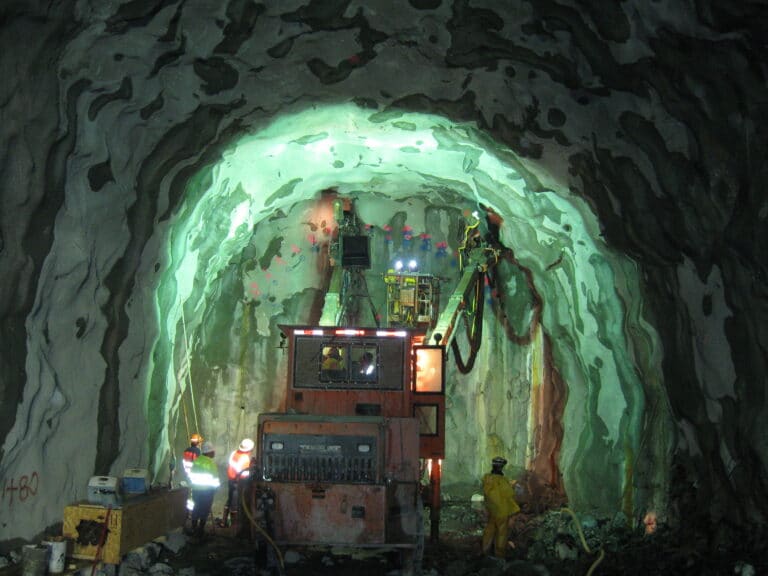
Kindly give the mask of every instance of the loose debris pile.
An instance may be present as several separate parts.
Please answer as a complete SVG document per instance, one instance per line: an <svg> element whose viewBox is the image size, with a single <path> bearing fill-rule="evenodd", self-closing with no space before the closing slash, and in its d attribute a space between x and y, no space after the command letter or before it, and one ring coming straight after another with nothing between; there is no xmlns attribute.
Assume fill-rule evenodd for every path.
<svg viewBox="0 0 768 576"><path fill-rule="evenodd" d="M433 575L459 576L507 574L516 576L530 574L556 576L598 574L638 576L680 574L715 575L737 574L743 576L768 573L768 548L764 547L765 533L737 534L727 530L728 537L707 534L692 527L685 531L661 527L652 535L645 535L644 525L634 526L622 513L609 521L588 516L577 517L566 508L535 514L523 512L513 519L510 536L510 546L506 562L500 565L480 556L480 545L484 516L481 510L456 504L443 509L443 529L440 546L427 548L424 571Z"/></svg>
<svg viewBox="0 0 768 576"><path fill-rule="evenodd" d="M768 555L763 549L765 534L756 533L719 539L695 530L673 532L661 526L654 535L646 535L642 526L633 527L622 514L607 522L588 516L577 517L563 508L536 514L524 511L513 519L507 560L501 561L481 555L480 543L485 517L481 504L455 500L446 502L442 508L439 543L426 541L422 569L423 576L546 576L599 575L644 576L678 574L751 576L768 573ZM398 553L391 551L348 549L280 549L279 562L269 561L267 552L236 536L227 528L209 527L211 531L202 541L190 539L179 531L127 554L120 566L102 566L97 569L87 563L69 567L68 574L112 576L273 576L281 573L285 576L395 576L400 574ZM0 557L0 576L13 576L23 574L19 557ZM429 526L425 523L425 532L429 538Z"/></svg>

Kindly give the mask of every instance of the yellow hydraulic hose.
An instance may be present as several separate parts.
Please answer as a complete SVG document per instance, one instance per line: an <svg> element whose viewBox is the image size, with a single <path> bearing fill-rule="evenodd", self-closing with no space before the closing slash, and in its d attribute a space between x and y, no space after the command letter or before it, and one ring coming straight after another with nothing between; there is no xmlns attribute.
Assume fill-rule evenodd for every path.
<svg viewBox="0 0 768 576"><path fill-rule="evenodd" d="M261 533L274 549L276 551L280 563L281 573L284 572L284 564L283 557L279 548L267 533L259 526L246 503L243 495L241 495L241 507L245 512L252 526L253 526Z"/></svg>
<svg viewBox="0 0 768 576"><path fill-rule="evenodd" d="M568 508L564 508L560 511L570 514L573 519L582 545L585 551L589 554L593 554L587 543L579 521L574 512ZM604 549L600 548L598 557L590 567L586 575L587 576L591 576L594 571L604 558L605 554Z"/></svg>
<svg viewBox="0 0 768 576"><path fill-rule="evenodd" d="M476 228L480 225L480 220L478 219L474 224L465 226L464 237L462 243L459 247L458 251L459 261L459 270L463 270L463 263L462 254L467 244L469 238L469 234L471 230Z"/></svg>

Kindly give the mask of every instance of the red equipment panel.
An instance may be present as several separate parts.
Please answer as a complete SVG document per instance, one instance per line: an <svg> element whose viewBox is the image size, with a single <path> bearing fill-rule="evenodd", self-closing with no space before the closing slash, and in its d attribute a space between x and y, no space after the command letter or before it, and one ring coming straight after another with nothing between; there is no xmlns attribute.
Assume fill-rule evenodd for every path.
<svg viewBox="0 0 768 576"><path fill-rule="evenodd" d="M384 486L378 485L352 485L328 484L321 487L308 484L272 483L271 487L276 494L275 541L297 545L308 544L351 544L385 544L386 495Z"/></svg>
<svg viewBox="0 0 768 576"><path fill-rule="evenodd" d="M412 545L419 533L421 517L419 487L418 423L415 418L394 418L351 416L333 416L279 413L259 415L259 451L257 456L263 478L275 495L275 540L297 544Z"/></svg>

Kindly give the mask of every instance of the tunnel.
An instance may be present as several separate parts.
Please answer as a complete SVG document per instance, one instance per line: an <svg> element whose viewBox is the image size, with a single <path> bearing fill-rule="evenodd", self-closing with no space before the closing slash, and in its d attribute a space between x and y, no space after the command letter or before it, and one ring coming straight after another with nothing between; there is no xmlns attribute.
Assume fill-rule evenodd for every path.
<svg viewBox="0 0 768 576"><path fill-rule="evenodd" d="M475 340L459 329L445 355L445 454L441 459L443 503L469 509L494 456L504 457L527 514L542 519L566 509L603 536L619 530L650 541L649 517L680 547L704 547L697 560L727 550L719 561L764 566L757 544L766 527L765 222L764 174L766 91L765 48L758 34L767 17L756 1L732 8L702 1L681 6L627 1L607 7L595 2L344 1L132 1L105 3L69 0L61 3L11 2L3 10L3 129L0 332L2 511L0 549L3 554L60 531L64 505L86 499L90 478L146 468L154 486L171 485L192 432L216 445L220 469L244 437L258 438L258 416L283 408L292 368L283 326L320 326L332 293L343 201L370 247L370 263L347 302L343 322L350 327L387 327L389 313L385 277L403 260L436 280L435 313L445 310L466 266L462 251L472 233L492 247L478 295L482 310L461 310L482 336Z"/></svg>
<svg viewBox="0 0 768 576"><path fill-rule="evenodd" d="M194 205L181 211L189 217L174 226L167 252L174 260L157 288L159 314L168 326L169 343L158 342L155 358L175 358L169 367L155 362L151 379L159 383L149 392L164 400L157 402L158 438L170 428L165 413L178 419L166 405L175 398L166 385L188 357L184 335L204 349L189 355L209 357L210 368L191 369L187 380L199 389L184 398L189 405L194 395L213 394L203 382L214 383L217 396L230 389L219 409L233 429L231 438L216 437L217 444L235 445L238 436L253 431L253 415L269 407L280 386L263 378L286 378L278 373L255 374L278 346L279 322L316 324L322 295L312 294L327 285L329 241L333 237L334 217L319 191L333 190L334 197L355 197L355 207L372 237L375 261L366 283L375 306L383 314L382 274L399 258L418 258L447 278L457 275L455 252L463 230L458 219L485 206L503 215L500 239L513 247L514 264L499 265L496 300L501 324L530 345L507 350L513 342L500 327L487 329L488 353L500 356L519 376L498 380L491 372L457 380L449 419L458 430L472 422L486 432L475 437L477 455L463 454L457 445L453 457L465 467L454 470L450 457L444 462L447 478L471 483L495 451L518 454L514 461L522 471L532 459L529 435L530 424L532 380L544 378L531 368L537 324L562 310L564 317L555 321L572 347L552 351L555 373L574 375L567 395L582 398L570 419L589 423L589 405L600 414L610 440L601 448L582 438L565 438L566 459L582 463L565 466L567 482L596 474L607 465L616 466L613 490L598 494L582 488L586 507L610 510L620 502L636 459L645 394L630 359L633 347L657 340L641 326L626 329L619 320L621 295L615 295L615 281L607 258L588 234L597 225L581 221L579 209L551 192L530 192L512 166L494 157L493 142L484 142L472 129L433 117L390 113L388 121L357 107L328 107L282 119L222 156L224 160L198 179L205 189L187 193L196 199ZM641 334L641 340L617 351L611 346L581 367L568 365L568 359L599 351L601 341L619 341L624 330ZM596 292L583 298L560 289L562 278L549 288L536 276L558 266L567 271L565 284ZM540 299L549 302L568 301L568 306L545 306L541 313L534 304ZM620 263L628 283L637 289L629 263ZM587 391L590 369L598 373L608 372ZM373 326L377 320L370 313L362 315L356 325ZM215 336L224 326L229 333L230 349ZM594 456L579 456L577 445L586 442L585 451L597 450ZM550 470L545 481L559 485L558 470ZM486 414L499 402L510 405L499 414ZM638 371L651 376L659 366L641 366ZM508 421L496 431L485 419ZM445 257L429 247L446 242ZM228 374L220 365L240 361ZM534 269L531 287L522 272ZM186 424L180 435L184 443L190 434ZM557 438L541 439L557 448ZM653 359L653 348L640 353ZM450 282L440 290L450 296ZM583 254L562 255L583 248ZM573 499L581 491L573 484Z"/></svg>

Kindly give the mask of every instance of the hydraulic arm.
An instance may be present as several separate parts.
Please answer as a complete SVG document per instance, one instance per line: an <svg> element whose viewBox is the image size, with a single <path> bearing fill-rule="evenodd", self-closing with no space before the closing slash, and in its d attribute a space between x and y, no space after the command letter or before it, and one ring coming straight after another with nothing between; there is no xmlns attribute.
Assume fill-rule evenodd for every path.
<svg viewBox="0 0 768 576"><path fill-rule="evenodd" d="M489 265L489 261L496 258L496 252L488 248L478 247L469 252L467 258L468 262L456 287L439 317L434 327L428 334L426 341L431 344L436 344L446 347L452 344L460 315L473 316L474 324L482 321L482 304L485 275ZM470 329L468 336L472 337L474 331ZM476 317L479 313L480 317Z"/></svg>

